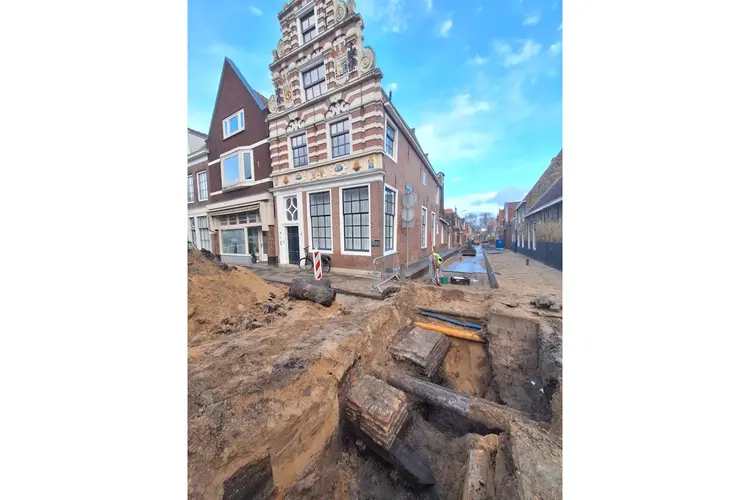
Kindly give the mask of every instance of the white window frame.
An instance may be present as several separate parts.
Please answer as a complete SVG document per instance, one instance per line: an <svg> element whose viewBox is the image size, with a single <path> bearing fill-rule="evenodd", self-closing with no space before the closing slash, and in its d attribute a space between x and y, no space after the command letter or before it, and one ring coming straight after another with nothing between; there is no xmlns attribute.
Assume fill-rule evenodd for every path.
<svg viewBox="0 0 750 500"><path fill-rule="evenodd" d="M190 233L190 241L196 248L200 248L199 244L200 240L198 236L197 227L197 217L188 217L188 225ZM197 239L198 243L195 243Z"/></svg>
<svg viewBox="0 0 750 500"><path fill-rule="evenodd" d="M384 133L383 137L384 141L384 153L395 162L397 162L398 152L398 147L399 129L395 125L395 123L386 116L385 123ZM392 155L387 152L387 131L389 124L394 131L393 149L393 153Z"/></svg>
<svg viewBox="0 0 750 500"><path fill-rule="evenodd" d="M427 186L427 174L426 170L423 169L422 174L422 181L423 185Z"/></svg>
<svg viewBox="0 0 750 500"><path fill-rule="evenodd" d="M441 224L440 230L441 234L441 245L443 245L445 243L444 238L444 224Z"/></svg>
<svg viewBox="0 0 750 500"><path fill-rule="evenodd" d="M192 174L190 174L186 177L188 177L189 186L188 191L188 204L196 202L195 201L196 196L195 189L195 185L194 178Z"/></svg>
<svg viewBox="0 0 750 500"><path fill-rule="evenodd" d="M203 170L198 172L196 176L197 177L198 197L198 201L200 202L208 200L210 190L209 189L208 183L207 170ZM201 175L204 175L206 179L206 197L201 199Z"/></svg>
<svg viewBox="0 0 750 500"><path fill-rule="evenodd" d="M293 195L285 196L282 199L283 220L285 224L292 225L299 225L303 219L301 212L302 207L301 198L298 193ZM297 204L296 208L298 219L294 220L288 218L287 209L286 203L288 199L295 199Z"/></svg>
<svg viewBox="0 0 750 500"><path fill-rule="evenodd" d="M366 183L364 184L359 184L343 186L339 187L339 205L340 227L340 253L343 255L366 256L372 256L372 225L373 221L372 216L372 200L370 183ZM369 243L367 252L345 250L344 232L343 190L348 189L360 188L366 186L368 190L368 211L369 215L368 232L368 239Z"/></svg>
<svg viewBox="0 0 750 500"><path fill-rule="evenodd" d="M236 112L224 119L222 122L223 139L225 140L245 130L245 124L244 107ZM238 128L235 132L227 133L229 129L229 121L236 116L238 117Z"/></svg>
<svg viewBox="0 0 750 500"><path fill-rule="evenodd" d="M533 222L531 230L532 234L532 248L535 252L536 248L536 244L535 229L536 224L534 223Z"/></svg>
<svg viewBox="0 0 750 500"><path fill-rule="evenodd" d="M433 248L437 245L436 239L437 235L436 226L436 214L433 210L431 213L432 217L431 219L432 229L432 240L431 238Z"/></svg>
<svg viewBox="0 0 750 500"><path fill-rule="evenodd" d="M421 210L420 231L423 224L425 228L424 233L421 237L421 249L427 248L427 234L428 230L427 225L427 209L425 206L421 206Z"/></svg>
<svg viewBox="0 0 750 500"><path fill-rule="evenodd" d="M313 2L312 4L300 9L296 16L296 24L299 44L297 48L300 48L315 41L321 34L318 22L317 5ZM315 26L316 35L307 42L303 42L303 37L301 25L301 18L307 16L312 9L313 13L313 18Z"/></svg>
<svg viewBox="0 0 750 500"><path fill-rule="evenodd" d="M207 214L205 215L198 215L194 218L196 218L196 229L198 237L200 244L199 248L204 248L211 251L211 235L210 222L210 218ZM204 229L208 232L208 246L206 247L203 246L203 241L201 237L201 231ZM207 227L206 228L200 228L200 224L198 223L200 218L205 218Z"/></svg>
<svg viewBox="0 0 750 500"><path fill-rule="evenodd" d="M311 61L310 61L299 68L298 73L300 94L302 103L319 99L324 96L329 92L327 73L326 62L323 56L321 56ZM306 90L304 83L303 73L311 70L322 65L324 73L325 90L318 96L308 99L306 94Z"/></svg>
<svg viewBox="0 0 750 500"><path fill-rule="evenodd" d="M248 256L249 256L248 250L247 239L247 226L223 226L227 228L225 229L218 228L219 234L219 240L221 255ZM243 244L245 247L245 253L229 253L224 251L223 247L223 243L222 232L227 231L235 231L233 230L243 231Z"/></svg>
<svg viewBox="0 0 750 500"><path fill-rule="evenodd" d="M223 154L220 158L220 164L222 185L221 189L237 187L238 186L250 186L256 184L256 180L257 178L255 168L256 167L255 162L254 153L252 148L238 148L228 153ZM240 181L228 185L225 178L224 165L225 160L236 155L238 155ZM244 179L244 153L250 152L250 160L252 164L252 179L250 180Z"/></svg>
<svg viewBox="0 0 750 500"><path fill-rule="evenodd" d="M344 116L338 116L326 122L326 134L328 159L331 161L341 161L341 159L349 158L354 153L353 149L352 124L351 115L346 115ZM350 147L350 154L339 156L334 158L333 156L332 135L330 129L332 125L347 120L349 123L348 135Z"/></svg>
<svg viewBox="0 0 750 500"><path fill-rule="evenodd" d="M311 200L310 195L323 193L327 192L329 195L329 202L331 206L331 235L332 233L331 242L332 247L330 250L322 249L318 249L321 254L334 254L334 249L335 239L333 232L332 221L335 216L333 213L332 189L322 189L320 190L310 191L306 192L307 206L307 222L309 230L308 233L308 245L311 252L313 248L313 233L311 209Z"/></svg>
<svg viewBox="0 0 750 500"><path fill-rule="evenodd" d="M311 166L310 157L310 146L309 137L306 130L300 133L293 133L287 137L287 148L289 159L289 164L291 168L305 168ZM307 164L302 166L298 167L294 165L294 161L292 143L292 139L304 135L305 137L306 146L307 152Z"/></svg>
<svg viewBox="0 0 750 500"><path fill-rule="evenodd" d="M383 250L383 255L390 255L398 252L398 231L399 213L398 209L399 191L394 187L384 183L383 198L383 236L382 240ZM386 231L385 218L385 199L386 189L393 191L395 193L394 218L394 228L393 243L394 249L386 251L385 246Z"/></svg>

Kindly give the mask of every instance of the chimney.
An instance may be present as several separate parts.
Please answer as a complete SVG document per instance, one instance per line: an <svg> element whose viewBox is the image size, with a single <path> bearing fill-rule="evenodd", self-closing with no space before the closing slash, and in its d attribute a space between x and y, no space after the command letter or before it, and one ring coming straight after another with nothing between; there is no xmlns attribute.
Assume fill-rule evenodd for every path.
<svg viewBox="0 0 750 500"><path fill-rule="evenodd" d="M445 174L442 172L438 172L437 175L441 185L445 184L444 183L444 178ZM427 154L426 155L427 157Z"/></svg>
<svg viewBox="0 0 750 500"><path fill-rule="evenodd" d="M389 90L388 99L390 103L392 100L392 90Z"/></svg>

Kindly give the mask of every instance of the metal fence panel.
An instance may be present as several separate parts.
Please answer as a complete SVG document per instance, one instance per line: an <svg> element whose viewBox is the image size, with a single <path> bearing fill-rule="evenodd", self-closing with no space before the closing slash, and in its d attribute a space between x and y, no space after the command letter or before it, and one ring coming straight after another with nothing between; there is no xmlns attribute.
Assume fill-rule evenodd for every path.
<svg viewBox="0 0 750 500"><path fill-rule="evenodd" d="M372 265L372 288L382 293L383 291L380 287L392 279L399 280L400 268L399 252L394 253L374 258Z"/></svg>

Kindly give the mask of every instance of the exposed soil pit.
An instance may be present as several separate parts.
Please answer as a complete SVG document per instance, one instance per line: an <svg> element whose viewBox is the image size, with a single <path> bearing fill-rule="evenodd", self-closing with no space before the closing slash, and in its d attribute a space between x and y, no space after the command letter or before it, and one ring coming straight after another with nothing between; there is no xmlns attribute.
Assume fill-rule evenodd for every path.
<svg viewBox="0 0 750 500"><path fill-rule="evenodd" d="M486 449L492 472L491 498L509 498L510 493L522 498L561 498L557 478L560 460L557 441L538 425L519 416L505 432L494 432L449 411L437 409L409 395L409 419L399 434L399 440L426 457L436 484L419 489L354 434L344 416L344 397L351 383L363 375L394 371L427 380L421 369L409 361L397 361L387 349L397 337L409 334L416 321L437 324L441 321L419 315L416 305L424 305L483 315L481 334L489 341L485 344L452 338L447 354L431 381L476 398L486 397L522 411L532 408L547 427L550 406L529 406L530 394L516 395L510 386L531 373L539 378L545 362L525 360L533 350L527 325L495 318L488 294L409 282L399 293L381 302L338 295L332 309L303 301L289 302L282 286L273 292L286 316L263 311L263 315L273 315L272 322L255 327L191 336L189 372L189 498L266 499L404 499L463 498L471 450ZM268 299L252 300L259 313ZM512 356L498 354L504 349L514 352ZM523 369L512 364L521 358ZM536 339L537 350L545 343Z"/></svg>

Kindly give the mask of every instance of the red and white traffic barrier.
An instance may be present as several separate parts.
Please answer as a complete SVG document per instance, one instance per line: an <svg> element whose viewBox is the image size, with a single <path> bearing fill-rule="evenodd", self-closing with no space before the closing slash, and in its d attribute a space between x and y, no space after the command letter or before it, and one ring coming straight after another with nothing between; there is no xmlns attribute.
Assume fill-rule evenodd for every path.
<svg viewBox="0 0 750 500"><path fill-rule="evenodd" d="M315 280L322 280L322 269L320 252L317 249L313 249L313 264L315 276Z"/></svg>

